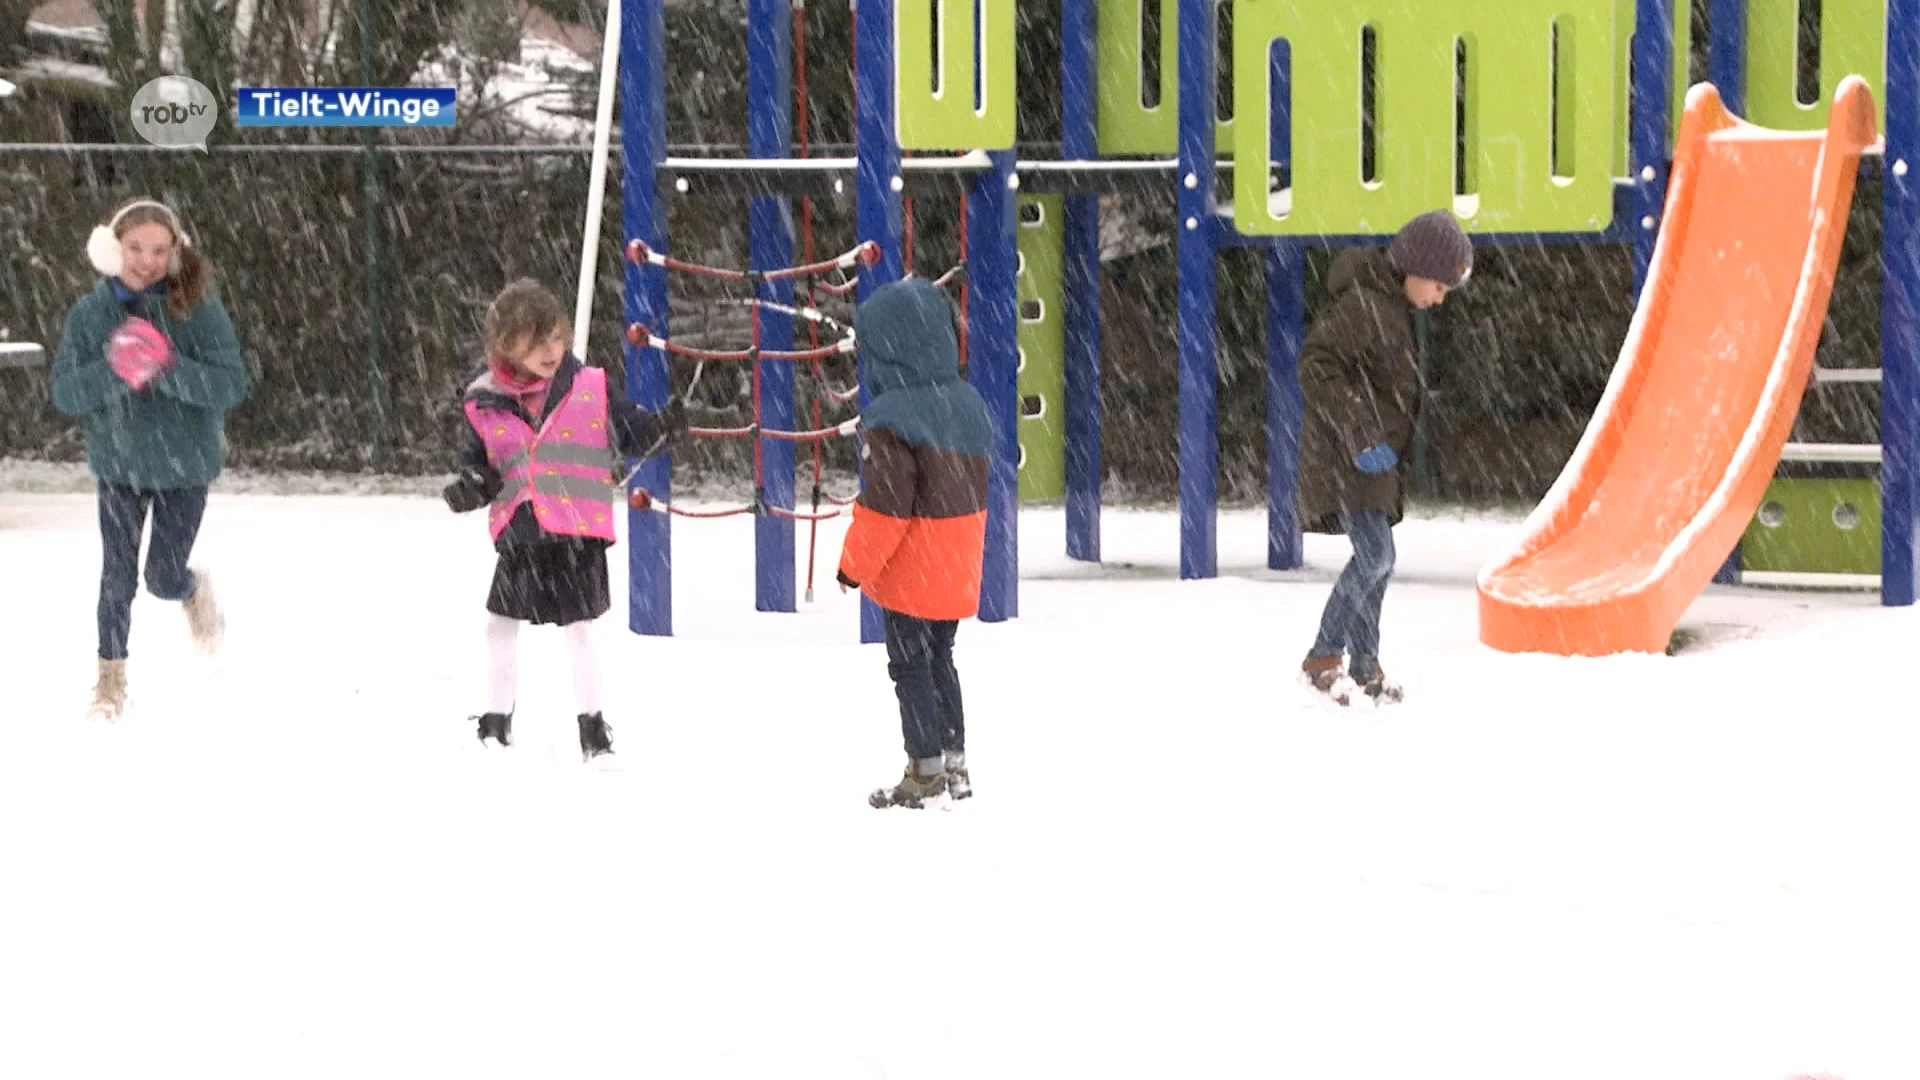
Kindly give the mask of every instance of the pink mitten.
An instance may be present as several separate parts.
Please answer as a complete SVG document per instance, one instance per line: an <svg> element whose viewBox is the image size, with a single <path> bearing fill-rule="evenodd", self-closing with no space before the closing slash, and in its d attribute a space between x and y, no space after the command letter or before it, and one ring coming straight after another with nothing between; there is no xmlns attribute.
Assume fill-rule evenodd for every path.
<svg viewBox="0 0 1920 1080"><path fill-rule="evenodd" d="M141 390L172 363L173 355L170 343L164 334L148 320L136 316L127 318L110 336L107 347L108 359L114 371L133 389Z"/></svg>

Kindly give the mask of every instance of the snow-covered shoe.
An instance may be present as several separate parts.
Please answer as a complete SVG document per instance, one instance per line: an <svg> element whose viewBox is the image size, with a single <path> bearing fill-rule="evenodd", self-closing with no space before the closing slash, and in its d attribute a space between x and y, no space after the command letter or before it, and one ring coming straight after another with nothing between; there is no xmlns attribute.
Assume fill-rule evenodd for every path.
<svg viewBox="0 0 1920 1080"><path fill-rule="evenodd" d="M577 718L579 729L580 744L583 758L589 760L600 755L613 753L610 739L611 729L600 712L588 714L579 714Z"/></svg>
<svg viewBox="0 0 1920 1080"><path fill-rule="evenodd" d="M1339 655L1331 656L1308 656L1302 663L1301 668L1303 681L1318 692L1332 694L1345 675L1342 670L1343 657Z"/></svg>
<svg viewBox="0 0 1920 1080"><path fill-rule="evenodd" d="M115 660L99 659L98 664L98 674L90 716L103 719L116 719L124 709L126 693L126 659Z"/></svg>
<svg viewBox="0 0 1920 1080"><path fill-rule="evenodd" d="M1360 691L1377 704L1394 704L1403 701L1404 692L1401 685L1378 674L1373 680L1359 685Z"/></svg>
<svg viewBox="0 0 1920 1080"><path fill-rule="evenodd" d="M512 717L510 713L487 713L478 717L477 735L483 745L489 738L502 746L511 746L511 723Z"/></svg>
<svg viewBox="0 0 1920 1080"><path fill-rule="evenodd" d="M1351 681L1349 697L1350 702L1364 701L1376 705L1395 704L1403 699L1403 687L1385 677L1383 670L1376 663L1366 678L1355 677Z"/></svg>
<svg viewBox="0 0 1920 1080"><path fill-rule="evenodd" d="M944 753L944 766L947 779L947 791L950 797L955 800L969 798L972 793L966 764L964 751L949 751Z"/></svg>
<svg viewBox="0 0 1920 1080"><path fill-rule="evenodd" d="M943 772L928 776L919 776L910 763L904 771L903 779L892 788L877 789L870 795L869 802L875 808L901 807L920 809L948 793L948 776Z"/></svg>
<svg viewBox="0 0 1920 1080"><path fill-rule="evenodd" d="M224 636L224 617L217 604L211 580L204 570L195 569L193 573L194 591L182 604L188 620L191 637L197 649L204 654L211 654L217 650Z"/></svg>

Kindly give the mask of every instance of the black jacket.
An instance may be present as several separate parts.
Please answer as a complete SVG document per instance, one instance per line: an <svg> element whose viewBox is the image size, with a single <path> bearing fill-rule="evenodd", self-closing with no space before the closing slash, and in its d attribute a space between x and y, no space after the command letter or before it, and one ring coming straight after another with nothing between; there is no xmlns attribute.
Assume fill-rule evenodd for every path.
<svg viewBox="0 0 1920 1080"><path fill-rule="evenodd" d="M1395 524L1405 513L1401 467L1377 474L1363 473L1353 460L1359 453L1381 443L1391 447L1404 463L1409 455L1422 395L1413 324L1414 308L1383 249L1351 247L1334 258L1328 277L1332 301L1317 317L1302 344L1299 373L1305 404L1299 451L1298 517L1304 531L1340 533L1340 511L1366 509L1386 511Z"/></svg>

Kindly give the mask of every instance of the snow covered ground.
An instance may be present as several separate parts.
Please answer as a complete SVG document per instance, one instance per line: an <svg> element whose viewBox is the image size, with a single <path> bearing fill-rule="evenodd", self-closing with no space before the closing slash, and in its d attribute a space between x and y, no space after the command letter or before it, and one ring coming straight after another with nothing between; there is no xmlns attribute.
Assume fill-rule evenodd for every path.
<svg viewBox="0 0 1920 1080"><path fill-rule="evenodd" d="M1261 514L1221 515L1221 579L1177 581L1177 518L1168 511L1108 511L1103 568L1065 560L1057 509L1023 513L1022 618L960 631L976 798L948 812L872 811L864 795L896 777L903 757L883 651L855 644L855 600L830 587L795 616L753 613L750 522L676 523L677 638L633 637L618 611L599 625L621 773L588 773L578 762L564 649L556 631L524 634L517 747L487 753L471 734L482 691L482 606L491 560L481 521L417 495L214 494L199 552L229 609L229 644L214 660L192 654L178 610L143 594L134 611L131 712L117 724L87 723L98 551L90 496L0 490L7 737L0 765L0 1075L15 1077L1189 1077L1766 1080L1821 1070L1849 1080L1920 1076L1917 712L1906 686L1920 613L1877 608L1872 597L1713 589L1688 615L1702 643L1679 656L1584 660L1496 654L1476 643L1473 573L1517 518L1430 514L1397 530L1402 569L1387 601L1384 662L1410 689L1400 708L1343 715L1305 700L1292 677L1345 546L1314 536L1305 571L1266 572ZM830 583L838 529L822 530L819 582Z"/></svg>

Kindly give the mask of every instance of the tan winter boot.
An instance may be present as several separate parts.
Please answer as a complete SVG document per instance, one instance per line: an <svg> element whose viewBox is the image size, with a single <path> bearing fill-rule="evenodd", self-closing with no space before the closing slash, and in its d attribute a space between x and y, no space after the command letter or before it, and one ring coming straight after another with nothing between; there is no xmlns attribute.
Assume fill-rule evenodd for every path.
<svg viewBox="0 0 1920 1080"><path fill-rule="evenodd" d="M217 650L223 638L225 625L223 616L218 607L210 577L202 570L194 569L194 591L183 603L193 641L197 649L204 654L211 654Z"/></svg>
<svg viewBox="0 0 1920 1080"><path fill-rule="evenodd" d="M1342 676L1343 656L1338 654L1330 656L1309 656L1302 662L1302 675L1305 681L1316 690L1323 693L1331 693Z"/></svg>
<svg viewBox="0 0 1920 1080"><path fill-rule="evenodd" d="M124 708L126 693L126 659L111 660L99 659L98 664L98 674L90 716L103 719L116 719Z"/></svg>

